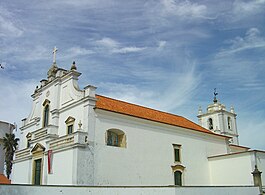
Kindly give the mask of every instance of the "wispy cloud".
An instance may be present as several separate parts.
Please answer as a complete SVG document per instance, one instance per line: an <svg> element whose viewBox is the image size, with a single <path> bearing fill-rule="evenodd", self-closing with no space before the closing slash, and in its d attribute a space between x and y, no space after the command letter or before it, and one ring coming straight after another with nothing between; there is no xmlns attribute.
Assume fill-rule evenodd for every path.
<svg viewBox="0 0 265 195"><path fill-rule="evenodd" d="M83 47L77 46L73 46L75 47L72 47L68 49L64 52L63 53L61 58L59 59L73 59L78 57L85 56L95 53L95 52L89 49Z"/></svg>
<svg viewBox="0 0 265 195"><path fill-rule="evenodd" d="M0 7L0 38L3 37L18 37L22 35L23 33L23 29L17 24L16 20L8 10L2 7Z"/></svg>
<svg viewBox="0 0 265 195"><path fill-rule="evenodd" d="M100 83L99 87L103 89L104 93L111 97L130 102L161 110L174 112L176 108L178 108L182 106L193 97L200 84L201 78L200 74L196 70L196 62L187 62L192 64L186 64L190 68L185 68L180 72L178 71L174 73L164 72L161 71L156 73L155 71L148 73L153 75L153 81L150 80L151 76L150 74L149 77L148 86L144 80L143 80L134 84L114 83L112 82ZM138 78L144 78L147 73L143 72L138 74ZM159 82L159 85L156 83Z"/></svg>
<svg viewBox="0 0 265 195"><path fill-rule="evenodd" d="M159 41L158 44L158 49L160 50L164 48L166 46L167 42L165 41Z"/></svg>
<svg viewBox="0 0 265 195"><path fill-rule="evenodd" d="M207 6L202 4L194 3L193 3L188 0L183 1L181 0L162 0L163 10L162 8L162 13L165 15L174 15L180 17L180 19L186 19L190 20L197 19L207 18Z"/></svg>
<svg viewBox="0 0 265 195"><path fill-rule="evenodd" d="M239 16L244 16L246 14L256 14L256 13L264 10L265 4L265 0L256 0L248 1L236 0L233 4L233 10L234 14L238 15Z"/></svg>
<svg viewBox="0 0 265 195"><path fill-rule="evenodd" d="M31 98L29 98L35 88L37 81L31 80L18 80L16 81L9 78L5 77L5 72L1 72L0 75L0 84L1 82L0 89L1 93L0 94L0 112L1 120L6 121L13 123L14 122L18 123L19 122L24 118L28 116L31 108ZM15 121L10 121L10 119L14 120ZM19 126L22 124L18 124Z"/></svg>
<svg viewBox="0 0 265 195"><path fill-rule="evenodd" d="M113 39L106 37L103 38L99 40L95 41L95 44L101 49L106 50L111 53L116 53L120 54L131 53L138 52L142 51L146 49L146 47L127 46L124 46L119 42Z"/></svg>
<svg viewBox="0 0 265 195"><path fill-rule="evenodd" d="M262 76L264 73L264 55L260 55L258 54L264 52L265 48L265 40L258 28L251 28L246 31L244 36L238 36L234 38L224 41L227 47L220 49L210 62L212 71L208 73L215 76L215 80L219 80L224 85L233 85L233 90L239 91L241 93L251 92L256 93L257 91L261 91L254 97L259 98L265 95L264 93L265 85ZM227 91L228 90L232 91L232 89L228 87Z"/></svg>
<svg viewBox="0 0 265 195"><path fill-rule="evenodd" d="M216 55L222 56L229 55L243 51L249 49L261 48L265 48L265 38L260 35L261 34L258 28L250 28L246 33L244 37L237 36L237 37L231 40L226 41L226 42L229 46L228 48L224 48Z"/></svg>

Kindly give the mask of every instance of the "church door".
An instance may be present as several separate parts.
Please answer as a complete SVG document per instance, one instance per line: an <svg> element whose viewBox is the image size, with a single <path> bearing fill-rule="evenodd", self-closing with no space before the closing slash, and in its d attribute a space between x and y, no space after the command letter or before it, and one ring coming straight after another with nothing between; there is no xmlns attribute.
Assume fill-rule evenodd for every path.
<svg viewBox="0 0 265 195"><path fill-rule="evenodd" d="M34 176L34 185L40 185L41 183L41 165L42 159L38 159L34 161L35 165Z"/></svg>

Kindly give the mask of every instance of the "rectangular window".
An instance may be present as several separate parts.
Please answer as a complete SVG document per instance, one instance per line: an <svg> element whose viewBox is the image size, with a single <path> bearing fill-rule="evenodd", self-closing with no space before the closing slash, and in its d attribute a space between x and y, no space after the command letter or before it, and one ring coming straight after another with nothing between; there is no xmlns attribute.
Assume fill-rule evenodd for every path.
<svg viewBox="0 0 265 195"><path fill-rule="evenodd" d="M69 134L73 133L73 125L68 125L67 130L68 135Z"/></svg>
<svg viewBox="0 0 265 195"><path fill-rule="evenodd" d="M41 183L41 164L42 160L40 159L34 161L35 165L34 176L34 185L40 185Z"/></svg>
<svg viewBox="0 0 265 195"><path fill-rule="evenodd" d="M179 145L173 144L174 152L174 161L176 162L180 162L181 161L180 157L180 153L181 145Z"/></svg>

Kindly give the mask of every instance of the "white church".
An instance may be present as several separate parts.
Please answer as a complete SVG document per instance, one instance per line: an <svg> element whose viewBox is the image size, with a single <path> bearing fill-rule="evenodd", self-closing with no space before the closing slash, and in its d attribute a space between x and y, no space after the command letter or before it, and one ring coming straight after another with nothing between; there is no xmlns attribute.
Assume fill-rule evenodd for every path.
<svg viewBox="0 0 265 195"><path fill-rule="evenodd" d="M57 66L54 53L53 63L48 71L46 79L42 79L32 95L33 103L31 112L28 117L22 120L19 148L15 154L12 183L19 184L48 185L125 186L154 186L177 185L181 186L252 185L256 182L253 176L256 173L261 174L261 180L265 182L265 152L250 149L239 145L236 121L236 115L234 108L228 109L216 99L216 93L213 101L208 107L205 114L200 107L198 115L199 125L183 117L114 99L96 93L96 87L89 85L83 89L79 89L78 80L80 74L74 62L68 71Z"/></svg>

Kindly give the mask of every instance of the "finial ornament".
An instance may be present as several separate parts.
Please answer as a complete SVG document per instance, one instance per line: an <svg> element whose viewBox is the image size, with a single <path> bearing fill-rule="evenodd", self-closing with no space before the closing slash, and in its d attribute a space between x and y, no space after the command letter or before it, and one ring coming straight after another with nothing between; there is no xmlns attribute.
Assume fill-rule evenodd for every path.
<svg viewBox="0 0 265 195"><path fill-rule="evenodd" d="M56 45L53 50L53 63L56 64L56 53L58 50L58 48L56 48Z"/></svg>
<svg viewBox="0 0 265 195"><path fill-rule="evenodd" d="M71 70L77 70L77 68L75 64L75 61L73 61L71 68Z"/></svg>
<svg viewBox="0 0 265 195"><path fill-rule="evenodd" d="M199 115L203 114L202 111L202 107L200 106L199 105L198 114Z"/></svg>
<svg viewBox="0 0 265 195"><path fill-rule="evenodd" d="M82 125L81 120L80 120L78 124L79 130L81 130Z"/></svg>
<svg viewBox="0 0 265 195"><path fill-rule="evenodd" d="M215 97L219 94L216 92L216 88L214 88L214 98L213 102L216 103L217 103L217 98Z"/></svg>

